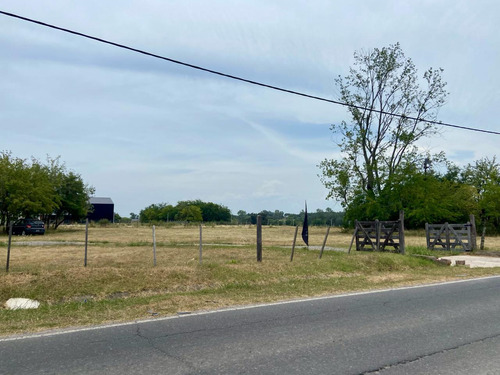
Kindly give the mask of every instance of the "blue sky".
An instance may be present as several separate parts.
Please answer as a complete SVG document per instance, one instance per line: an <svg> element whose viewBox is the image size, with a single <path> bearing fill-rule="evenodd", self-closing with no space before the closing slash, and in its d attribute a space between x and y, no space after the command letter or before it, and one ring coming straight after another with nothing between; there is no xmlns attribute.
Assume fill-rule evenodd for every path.
<svg viewBox="0 0 500 375"><path fill-rule="evenodd" d="M85 181L96 188L96 195L111 197L119 214L125 217L153 203L200 199L226 205L235 213L241 209L252 213L265 209L299 213L307 199L309 209L341 209L337 202L324 200L328 191L320 184L317 165L322 159L339 157L329 125L350 118L343 107L277 92L194 70L0 15L0 125L2 132L0 148L23 158L61 157L69 169L81 174ZM496 110L500 101L500 43L497 24L500 6L496 1L280 1L165 1L153 0L109 2L97 1L75 1L3 0L0 9L182 61L258 81L332 99L339 98L334 78L347 75L355 51L384 47L398 42L422 74L429 67L442 67L450 96L438 119L445 122L500 131ZM422 150L433 152L445 151L450 159L461 165L497 153L498 136L444 128L441 135L421 142Z"/></svg>

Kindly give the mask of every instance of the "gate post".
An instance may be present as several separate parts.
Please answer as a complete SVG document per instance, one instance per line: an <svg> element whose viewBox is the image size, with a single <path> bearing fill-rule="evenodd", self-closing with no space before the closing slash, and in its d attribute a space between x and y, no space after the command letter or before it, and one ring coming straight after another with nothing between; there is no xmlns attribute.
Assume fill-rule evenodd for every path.
<svg viewBox="0 0 500 375"><path fill-rule="evenodd" d="M471 232L470 245L471 243L470 250L472 251L477 250L477 233L475 221L475 216L472 214L471 213L469 220L471 225L470 230L471 228Z"/></svg>

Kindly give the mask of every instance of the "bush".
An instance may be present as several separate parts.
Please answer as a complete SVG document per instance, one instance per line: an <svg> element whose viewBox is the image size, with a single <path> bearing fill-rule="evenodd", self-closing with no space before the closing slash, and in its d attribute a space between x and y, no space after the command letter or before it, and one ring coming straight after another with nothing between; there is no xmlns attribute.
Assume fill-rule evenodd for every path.
<svg viewBox="0 0 500 375"><path fill-rule="evenodd" d="M100 226L103 227L107 227L110 223L111 222L107 219L101 219L96 223Z"/></svg>

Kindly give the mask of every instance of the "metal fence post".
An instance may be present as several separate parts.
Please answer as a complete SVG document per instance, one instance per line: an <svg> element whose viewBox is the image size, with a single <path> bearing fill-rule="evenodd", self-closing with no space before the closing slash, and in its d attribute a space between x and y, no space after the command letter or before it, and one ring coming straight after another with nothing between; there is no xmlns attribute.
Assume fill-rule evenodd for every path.
<svg viewBox="0 0 500 375"><path fill-rule="evenodd" d="M153 245L153 261L155 267L156 265L156 240L155 229L155 225L152 226Z"/></svg>
<svg viewBox="0 0 500 375"><path fill-rule="evenodd" d="M87 265L87 261L88 243L88 229L89 221L87 217L86 222L85 239L85 246L84 263L84 267L88 266Z"/></svg>
<svg viewBox="0 0 500 375"><path fill-rule="evenodd" d="M14 223L10 222L9 229L8 244L7 257L6 268L6 272L9 272L10 260L10 256L11 244L12 232L13 224Z"/></svg>
<svg viewBox="0 0 500 375"><path fill-rule="evenodd" d="M199 263L201 266L202 262L202 226L200 223L199 228Z"/></svg>
<svg viewBox="0 0 500 375"><path fill-rule="evenodd" d="M261 215L257 215L257 261L260 262L262 261L262 220Z"/></svg>

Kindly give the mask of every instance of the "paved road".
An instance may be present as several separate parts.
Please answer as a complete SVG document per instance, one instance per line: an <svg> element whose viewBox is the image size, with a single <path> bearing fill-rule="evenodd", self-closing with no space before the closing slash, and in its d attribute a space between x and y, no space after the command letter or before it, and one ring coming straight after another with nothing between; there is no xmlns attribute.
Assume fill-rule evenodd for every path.
<svg viewBox="0 0 500 375"><path fill-rule="evenodd" d="M456 374L500 374L500 276L473 281L328 298L195 315L112 327L13 340L0 340L0 374L185 374Z"/></svg>

